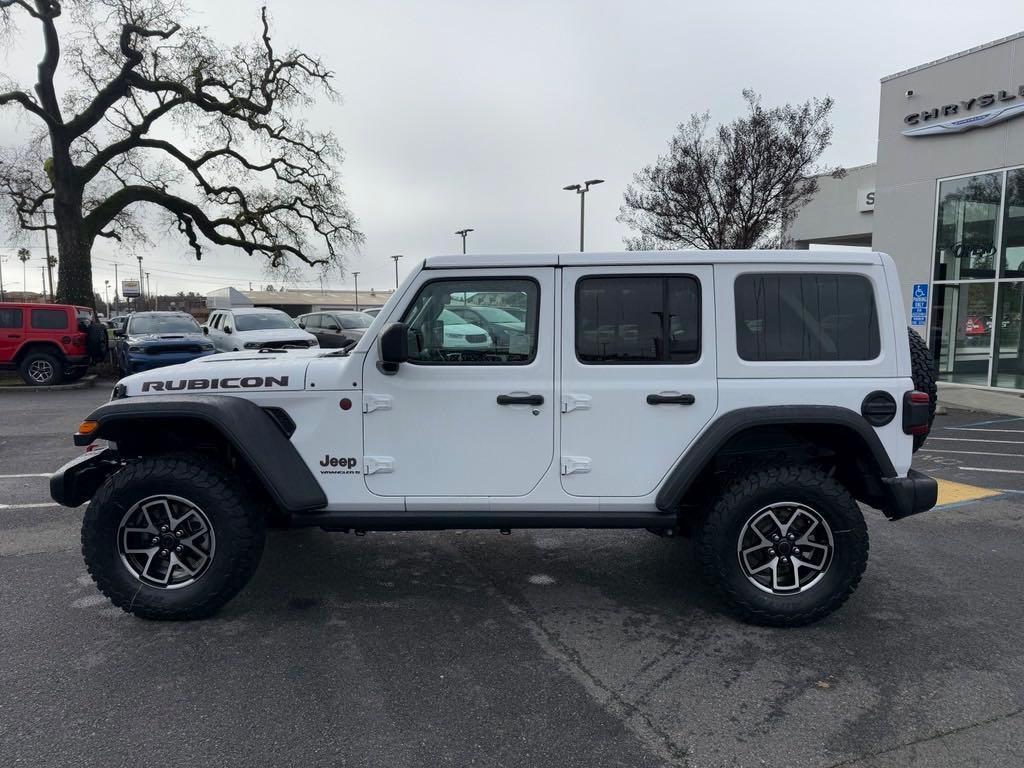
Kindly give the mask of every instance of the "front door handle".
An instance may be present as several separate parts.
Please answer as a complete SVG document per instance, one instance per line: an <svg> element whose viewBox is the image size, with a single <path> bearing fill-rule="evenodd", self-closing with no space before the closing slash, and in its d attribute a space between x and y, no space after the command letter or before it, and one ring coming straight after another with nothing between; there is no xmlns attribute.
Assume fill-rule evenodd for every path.
<svg viewBox="0 0 1024 768"><path fill-rule="evenodd" d="M694 395L690 394L671 395L653 394L648 394L646 398L646 402L652 405L669 404L692 405L695 401Z"/></svg>
<svg viewBox="0 0 1024 768"><path fill-rule="evenodd" d="M526 395L512 395L505 394L498 395L496 400L498 405L533 405L535 406L542 405L544 401L543 395L536 394Z"/></svg>

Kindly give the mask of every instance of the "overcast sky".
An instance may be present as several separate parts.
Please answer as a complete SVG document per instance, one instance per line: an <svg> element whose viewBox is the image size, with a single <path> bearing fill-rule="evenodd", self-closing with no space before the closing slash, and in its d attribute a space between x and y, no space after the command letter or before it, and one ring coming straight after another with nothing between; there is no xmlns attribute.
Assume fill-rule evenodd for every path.
<svg viewBox="0 0 1024 768"><path fill-rule="evenodd" d="M459 249L455 230L471 226L470 252L501 253L572 250L578 247L578 198L560 188L591 177L606 179L587 198L587 250L621 250L625 229L614 220L633 172L658 157L678 124L694 112L710 110L714 121L730 120L742 110L741 89L751 86L770 104L829 94L835 98L835 138L824 162L852 166L875 161L879 77L1023 30L1024 8L1018 0L859 2L602 1L484 2L475 0L291 2L268 0L276 46L296 45L321 56L333 71L344 101L314 106L309 119L336 131L347 154L343 170L346 192L367 239L363 250L349 259L349 269L360 270L360 289L394 285L392 254L404 253L403 272L418 258ZM259 261L237 252L211 249L197 266L183 240L171 239L141 253L161 293L266 283ZM198 19L219 41L236 42L258 33L259 1L218 0L217 4L194 1ZM24 39L7 52L7 70L30 74L38 53L35 27L23 22ZM114 272L108 261L117 249L103 242L95 250L94 278L99 291ZM16 135L13 111L0 112L0 143ZM21 281L20 270L7 261L4 282ZM120 253L120 262L138 272L134 253ZM335 276L330 286L352 285Z"/></svg>

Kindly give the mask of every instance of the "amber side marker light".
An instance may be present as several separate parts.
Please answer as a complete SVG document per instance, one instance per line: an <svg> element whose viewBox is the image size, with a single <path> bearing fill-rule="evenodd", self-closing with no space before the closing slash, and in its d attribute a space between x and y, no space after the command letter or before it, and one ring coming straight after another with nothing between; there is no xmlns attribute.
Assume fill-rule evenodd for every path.
<svg viewBox="0 0 1024 768"><path fill-rule="evenodd" d="M78 434L85 435L89 435L96 431L99 425L97 421L87 420L80 423L78 430Z"/></svg>

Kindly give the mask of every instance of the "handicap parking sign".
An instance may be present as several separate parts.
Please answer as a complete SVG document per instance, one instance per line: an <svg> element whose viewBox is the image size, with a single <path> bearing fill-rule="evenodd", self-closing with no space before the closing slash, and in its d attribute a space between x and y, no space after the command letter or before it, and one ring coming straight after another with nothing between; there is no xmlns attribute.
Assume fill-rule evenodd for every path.
<svg viewBox="0 0 1024 768"><path fill-rule="evenodd" d="M911 325L916 326L925 326L927 315L929 285L926 283L913 284L912 292Z"/></svg>

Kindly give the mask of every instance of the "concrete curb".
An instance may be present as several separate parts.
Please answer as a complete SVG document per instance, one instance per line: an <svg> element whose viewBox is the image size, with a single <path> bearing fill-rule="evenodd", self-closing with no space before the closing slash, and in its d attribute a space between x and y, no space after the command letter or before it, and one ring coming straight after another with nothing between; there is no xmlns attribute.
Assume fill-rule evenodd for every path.
<svg viewBox="0 0 1024 768"><path fill-rule="evenodd" d="M1024 417L1024 399L1017 392L1011 392L960 386L943 382L939 384L938 401L938 406L951 409L987 412L1017 417Z"/></svg>
<svg viewBox="0 0 1024 768"><path fill-rule="evenodd" d="M55 391L77 390L95 387L98 377L95 373L85 376L78 381L66 384L43 386L15 385L0 385L0 393L9 392L39 392L57 390Z"/></svg>

